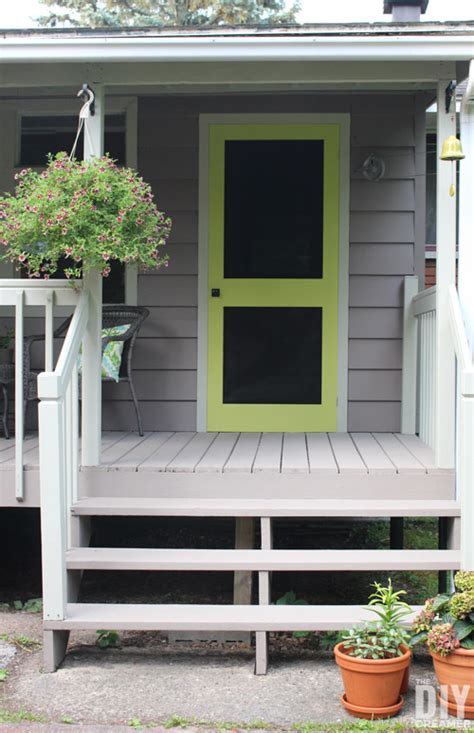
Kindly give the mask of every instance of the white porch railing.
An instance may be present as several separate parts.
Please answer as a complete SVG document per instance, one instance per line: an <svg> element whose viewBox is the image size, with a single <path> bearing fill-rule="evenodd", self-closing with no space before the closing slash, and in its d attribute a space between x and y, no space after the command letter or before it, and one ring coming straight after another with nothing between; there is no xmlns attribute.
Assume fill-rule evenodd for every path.
<svg viewBox="0 0 474 733"><path fill-rule="evenodd" d="M405 278L403 346L402 411L402 432L410 434L418 433L421 439L434 450L436 446L436 341L437 337L436 322L436 288L434 287L418 292L418 277L410 276Z"/></svg>
<svg viewBox="0 0 474 733"><path fill-rule="evenodd" d="M456 355L458 369L457 390L457 408L458 412L457 429L457 469L456 484L457 492L461 505L461 562L463 569L473 570L474 566L474 534L472 524L474 513L474 369L471 349L467 337L458 294L456 287L452 285L449 289L449 311L451 331Z"/></svg>
<svg viewBox="0 0 474 733"><path fill-rule="evenodd" d="M432 287L421 292L413 298L412 305L413 316L417 319L418 327L418 432L421 439L434 450L436 443L436 411L435 407L436 395L436 287Z"/></svg>
<svg viewBox="0 0 474 733"><path fill-rule="evenodd" d="M66 336L55 370L41 373L38 378L40 469L41 503L44 618L50 620L64 618L67 596L66 548L72 544L68 531L71 505L78 497L79 444L78 379L78 357L88 323L89 309L89 292L84 290L81 295Z"/></svg>
<svg viewBox="0 0 474 733"><path fill-rule="evenodd" d="M46 371L52 371L54 367L54 346L53 342L55 306L76 306L80 296L80 283L73 283L69 281L35 281L16 279L2 279L0 283L0 305L14 307L15 355L14 375L15 379L15 493L17 501L22 501L24 497L24 417L25 381L28 377L24 372L25 355L24 351L25 317L29 317L28 307L44 308L44 320L38 317L35 311L35 320L38 324L37 331L43 330L45 337L44 363Z"/></svg>

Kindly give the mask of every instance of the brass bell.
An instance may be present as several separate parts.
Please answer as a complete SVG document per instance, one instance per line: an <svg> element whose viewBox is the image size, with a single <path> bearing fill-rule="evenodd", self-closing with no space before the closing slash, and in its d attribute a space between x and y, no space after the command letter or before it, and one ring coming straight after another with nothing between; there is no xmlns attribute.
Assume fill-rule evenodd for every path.
<svg viewBox="0 0 474 733"><path fill-rule="evenodd" d="M450 135L444 140L440 157L441 160L446 161L454 161L461 160L465 158L462 147L461 141L454 135Z"/></svg>

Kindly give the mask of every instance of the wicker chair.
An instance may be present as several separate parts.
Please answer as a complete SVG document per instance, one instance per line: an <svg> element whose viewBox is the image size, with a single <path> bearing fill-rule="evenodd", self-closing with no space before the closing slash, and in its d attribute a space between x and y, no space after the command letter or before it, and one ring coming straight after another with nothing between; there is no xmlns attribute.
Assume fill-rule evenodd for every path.
<svg viewBox="0 0 474 733"><path fill-rule="evenodd" d="M121 305L103 306L102 328L131 324L124 334L101 339L103 346L107 343L113 341L123 341L124 345L119 376L119 382L128 382L135 409L139 435L143 437L143 430L140 410L133 382L132 367L133 348L139 331L143 323L150 313L146 307ZM37 377L40 371L31 368L31 350L34 343L40 341L44 341L45 334L38 334L25 338L24 355L24 421L25 427L29 403L38 399L37 388ZM71 320L70 316L54 332L54 339L63 337L67 331ZM103 382L115 382L109 378L103 378Z"/></svg>

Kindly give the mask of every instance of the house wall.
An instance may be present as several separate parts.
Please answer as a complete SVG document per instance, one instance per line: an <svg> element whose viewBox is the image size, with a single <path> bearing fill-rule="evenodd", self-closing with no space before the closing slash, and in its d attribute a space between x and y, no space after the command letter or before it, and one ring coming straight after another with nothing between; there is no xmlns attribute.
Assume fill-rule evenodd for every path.
<svg viewBox="0 0 474 733"><path fill-rule="evenodd" d="M170 267L155 274L140 274L138 303L150 308L151 314L142 331L136 349L136 383L146 430L194 430L196 425L198 192L198 142L200 113L351 113L351 135L349 381L348 429L352 431L396 431L400 429L403 277L416 273L423 277L424 253L424 177L425 155L424 100L416 94L382 95L324 95L315 93L286 95L153 97L139 99L138 163L141 174L152 184L159 207L173 217L173 230L169 246ZM109 429L130 427L131 404L126 386L105 385L104 427ZM376 153L384 158L386 166L385 178L376 184L365 180L358 169L368 153Z"/></svg>
<svg viewBox="0 0 474 733"><path fill-rule="evenodd" d="M168 249L171 265L155 274L139 274L138 303L149 307L151 313L139 336L134 359L135 379L145 430L196 430L198 189L199 113L351 113L349 378L348 429L352 431L395 431L400 429L403 277L415 273L423 279L425 234L425 101L422 94L315 94L264 94L224 96L152 96L138 99L138 166L142 176L152 184L159 207L173 217L173 231ZM134 429L133 407L127 385L104 384L104 429ZM14 170L11 152L16 131L12 112L4 118L5 123L0 151L0 186L4 190L10 185ZM383 180L375 184L365 180L359 171L362 162L369 153L376 153L385 159L386 171ZM37 323L27 321L26 332L38 331Z"/></svg>

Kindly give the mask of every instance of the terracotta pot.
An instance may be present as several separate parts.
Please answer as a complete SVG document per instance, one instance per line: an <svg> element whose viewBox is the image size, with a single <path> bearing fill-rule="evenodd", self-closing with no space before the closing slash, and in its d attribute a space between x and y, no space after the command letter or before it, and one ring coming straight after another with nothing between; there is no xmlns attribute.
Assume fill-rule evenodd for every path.
<svg viewBox="0 0 474 733"><path fill-rule="evenodd" d="M403 703L400 693L403 683L407 683L407 670L410 664L412 653L408 647L403 646L403 655L395 658L374 660L370 659L360 659L349 655L342 642L335 646L334 650L336 661L341 670L345 693L343 697L343 703L347 710L358 717L375 717L380 718L391 717L399 712Z"/></svg>
<svg viewBox="0 0 474 733"><path fill-rule="evenodd" d="M435 672L440 688L440 698L442 703L447 706L449 714L474 720L474 650L460 648L445 657L435 653L431 653ZM462 696L464 686L468 686L468 692L465 699L464 710L458 708L457 701L453 691L453 686L457 686L459 692Z"/></svg>

